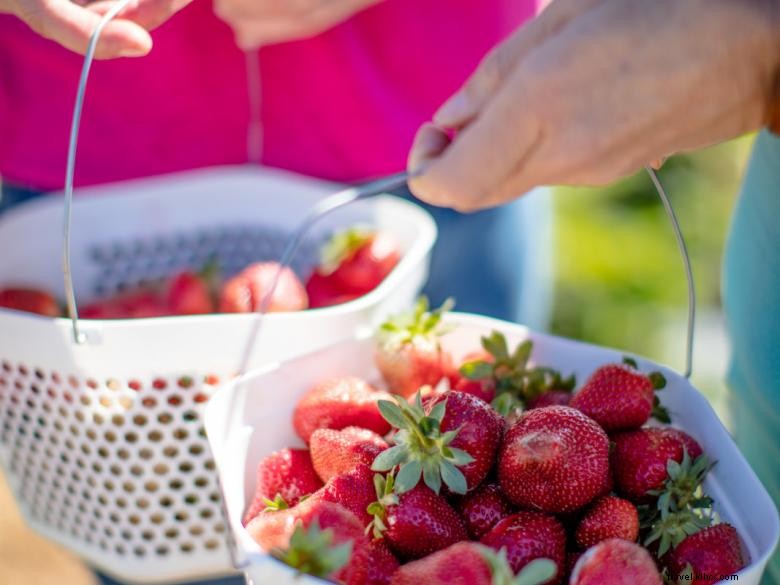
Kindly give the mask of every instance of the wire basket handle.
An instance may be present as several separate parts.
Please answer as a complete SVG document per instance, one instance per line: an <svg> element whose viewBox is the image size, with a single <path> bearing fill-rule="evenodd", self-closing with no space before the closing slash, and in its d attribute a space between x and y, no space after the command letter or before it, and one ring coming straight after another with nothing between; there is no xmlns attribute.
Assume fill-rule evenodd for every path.
<svg viewBox="0 0 780 585"><path fill-rule="evenodd" d="M680 225L665 189L654 169L648 166L645 168L657 192L672 226L684 267L687 286L687 300L688 308L685 353L685 368L683 374L686 378L690 378L692 374L694 338L695 332L696 299L695 284L689 253Z"/></svg>

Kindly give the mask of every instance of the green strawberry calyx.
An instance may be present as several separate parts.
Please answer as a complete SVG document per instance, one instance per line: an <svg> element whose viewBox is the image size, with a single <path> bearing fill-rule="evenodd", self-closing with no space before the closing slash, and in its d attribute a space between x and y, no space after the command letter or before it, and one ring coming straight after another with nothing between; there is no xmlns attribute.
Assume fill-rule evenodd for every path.
<svg viewBox="0 0 780 585"><path fill-rule="evenodd" d="M366 510L373 518L366 528L366 535L372 535L375 539L382 538L387 526L385 522L386 520L387 510L390 506L397 505L399 501L398 496L394 490L395 477L392 471L384 476L380 474L375 474L373 479L375 489L377 496L377 500L367 506Z"/></svg>
<svg viewBox="0 0 780 585"><path fill-rule="evenodd" d="M716 518L713 508L713 500L703 492L702 484L707 474L715 464L705 455L701 455L694 460L690 458L688 451L684 449L683 460L679 463L673 459L667 460L667 478L661 489L648 491L648 494L657 498L655 507L648 507L642 510L642 526L648 529L648 536L644 542L645 546L658 541L658 554L659 558L678 545L687 537L712 525Z"/></svg>
<svg viewBox="0 0 780 585"><path fill-rule="evenodd" d="M511 353L504 335L498 331L494 331L489 335L481 338L482 347L492 356L493 361L475 360L467 362L461 366L460 372L465 378L476 381L493 379L497 393L491 405L503 416L507 416L525 407L527 403L550 390L572 391L577 383L574 375L564 378L560 372L551 368L538 366L533 368L529 363L534 343L530 340L521 341Z"/></svg>
<svg viewBox="0 0 780 585"><path fill-rule="evenodd" d="M353 546L352 539L339 545L334 544L334 533L332 529L322 530L316 518L306 530L299 520L292 535L287 549L274 549L271 554L278 559L301 572L323 578L327 578L346 565L350 558Z"/></svg>
<svg viewBox="0 0 780 585"><path fill-rule="evenodd" d="M358 226L336 233L321 247L320 258L319 272L325 275L331 274L338 269L341 264L352 256L360 249L371 241L376 235L375 231L365 227Z"/></svg>
<svg viewBox="0 0 780 585"><path fill-rule="evenodd" d="M419 339L426 341L438 342L439 338L452 330L453 326L443 322L443 317L456 306L454 300L449 298L437 309L431 310L427 296L421 296L417 301L413 310L391 317L380 326L377 336L383 347L390 348L396 348L409 343L413 343Z"/></svg>
<svg viewBox="0 0 780 585"><path fill-rule="evenodd" d="M514 574L508 562L506 548L502 547L499 551L481 545L481 553L484 559L488 564L492 576L491 585L539 585L550 582L557 573L557 566L552 560L545 558L538 558L525 565L518 574Z"/></svg>
<svg viewBox="0 0 780 585"><path fill-rule="evenodd" d="M265 511L279 511L284 510L289 508L289 505L279 493L277 493L273 500L266 498L262 499L265 504Z"/></svg>
<svg viewBox="0 0 780 585"><path fill-rule="evenodd" d="M406 493L417 485L421 477L426 485L438 495L443 482L453 493L466 494L467 484L464 474L457 468L475 461L473 457L465 451L451 446L460 429L455 429L445 432L441 432L441 424L446 411L446 399L436 403L427 414L423 408L421 392L417 392L413 406L401 397L396 397L396 403L380 399L377 404L381 414L397 431L392 435L391 440L394 445L377 456L372 465L371 470L382 472L399 467L394 480L394 491L398 494Z"/></svg>

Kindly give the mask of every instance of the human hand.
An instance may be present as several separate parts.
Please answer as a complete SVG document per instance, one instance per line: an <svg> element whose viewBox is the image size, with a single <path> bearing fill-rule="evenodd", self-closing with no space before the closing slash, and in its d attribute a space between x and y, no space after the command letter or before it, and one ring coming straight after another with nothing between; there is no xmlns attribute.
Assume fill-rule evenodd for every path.
<svg viewBox="0 0 780 585"><path fill-rule="evenodd" d="M497 205L517 197L534 186L545 184L605 184L675 152L698 148L754 130L766 123L780 64L780 2L770 0L555 0L537 19L529 23L489 54L463 88L448 100L417 136L409 158L409 170L424 168L424 172L409 183L413 192L428 202L467 211ZM451 141L447 131L456 133Z"/></svg>
<svg viewBox="0 0 780 585"><path fill-rule="evenodd" d="M115 5L117 0L103 0L88 4L75 3L68 0L0 0L0 13L10 13L21 19L37 33L44 37L52 40L73 51L84 54L91 36L102 16ZM135 0L115 19L108 23L102 32L94 56L99 59L143 56L151 50L152 41L148 31L159 25L192 0Z"/></svg>
<svg viewBox="0 0 780 585"><path fill-rule="evenodd" d="M215 0L214 8L217 15L234 29L237 42L243 49L255 49L262 45L309 37L320 33L345 20L354 14L372 5L379 3L382 0L285 0L281 2L277 0Z"/></svg>

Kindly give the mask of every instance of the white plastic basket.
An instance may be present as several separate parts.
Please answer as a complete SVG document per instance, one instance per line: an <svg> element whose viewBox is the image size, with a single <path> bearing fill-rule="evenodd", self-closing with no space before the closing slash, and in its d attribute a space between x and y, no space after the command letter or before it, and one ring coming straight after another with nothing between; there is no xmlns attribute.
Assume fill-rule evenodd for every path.
<svg viewBox="0 0 780 585"><path fill-rule="evenodd" d="M256 465L263 456L286 446L300 445L291 423L294 406L301 395L317 382L330 377L352 375L379 382L380 376L373 363L374 340L364 335L280 364L267 365L222 387L206 408L205 423L224 491L230 526L249 582L255 585L267 584L322 583L319 579L300 575L260 549L241 525L242 514L253 495ZM662 366L637 357L642 369L662 370L668 381L661 400L669 410L675 425L683 428L698 440L707 454L718 461L705 483L705 491L715 499L717 511L737 528L751 559L750 564L738 573L740 584L758 585L767 562L777 546L780 524L776 507L704 397L682 376ZM622 360L623 352L534 332L522 326L473 315L453 314L447 319L458 327L442 339L445 347L459 357L477 347L480 337L494 330L503 332L511 346L527 338L534 340L533 360L575 375L582 381L599 365Z"/></svg>
<svg viewBox="0 0 780 585"><path fill-rule="evenodd" d="M214 466L202 426L201 411L219 382L237 373L259 317L251 315L214 315L114 321L80 321L87 343L75 345L69 319L51 319L0 309L0 460L24 517L34 529L68 548L99 569L125 582L156 583L204 578L231 572ZM197 267L215 252L228 273L258 259L276 259L307 209L334 189L333 185L275 171L244 167L201 171L82 190L73 207L72 256L77 299L82 303L145 279L152 280L184 267ZM267 316L248 363L253 366L301 354L348 337L413 302L426 279L429 255L436 236L435 224L423 209L397 198L384 196L360 202L335 212L315 225L293 265L301 270L313 265L315 248L333 229L365 221L396 236L405 254L396 268L378 288L360 299L335 307ZM62 197L51 196L0 217L0 284L21 283L62 293L61 253Z"/></svg>

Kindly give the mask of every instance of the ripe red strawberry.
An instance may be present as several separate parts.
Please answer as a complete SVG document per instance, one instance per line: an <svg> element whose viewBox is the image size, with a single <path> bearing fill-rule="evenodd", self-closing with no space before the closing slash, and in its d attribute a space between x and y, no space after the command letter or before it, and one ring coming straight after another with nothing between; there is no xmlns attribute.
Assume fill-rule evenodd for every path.
<svg viewBox="0 0 780 585"><path fill-rule="evenodd" d="M0 289L0 307L37 314L50 317L60 317L63 313L62 309L54 297L47 292L30 288L12 288L8 288Z"/></svg>
<svg viewBox="0 0 780 585"><path fill-rule="evenodd" d="M280 265L275 262L261 262L250 265L237 275L228 280L223 286L220 294L219 311L225 313L246 313L259 311L278 274L277 281L267 308L268 312L300 311L308 308L308 300L305 288L293 271L286 267L279 273Z"/></svg>
<svg viewBox="0 0 780 585"><path fill-rule="evenodd" d="M457 432L448 447L462 450L473 458L471 462L459 467L466 480L467 490L471 490L479 486L494 466L497 454L505 429L505 420L485 402L472 395L455 391L451 391L442 396L434 397L425 404L426 413L431 416L439 405L443 405L444 415L441 420L440 429L442 433Z"/></svg>
<svg viewBox="0 0 780 585"><path fill-rule="evenodd" d="M644 549L638 545L622 539L615 538L603 541L586 551L580 558L575 567L570 580L570 585L662 585L662 579L650 554Z"/></svg>
<svg viewBox="0 0 780 585"><path fill-rule="evenodd" d="M746 566L747 560L743 554L739 537L735 528L727 523L721 523L704 529L689 536L663 558L664 562L674 583L676 578L684 573L689 566L693 574L691 579L680 580L680 582L690 583L706 582L702 575L732 575Z"/></svg>
<svg viewBox="0 0 780 585"><path fill-rule="evenodd" d="M556 513L571 512L587 504L602 492L608 480L609 468L609 441L605 432L592 420L573 408L560 405L526 411L512 426L507 433L500 451L498 463L499 486L511 502L518 506Z"/></svg>
<svg viewBox="0 0 780 585"><path fill-rule="evenodd" d="M458 508L470 537L478 540L488 532L500 521L513 513L513 507L501 492L498 486L494 484L483 484L475 490L464 496L458 504Z"/></svg>
<svg viewBox="0 0 780 585"><path fill-rule="evenodd" d="M310 308L321 308L345 303L357 298L361 295L339 291L335 286L330 276L326 276L315 270L308 278L305 285Z"/></svg>
<svg viewBox="0 0 780 585"><path fill-rule="evenodd" d="M367 465L360 465L348 472L332 477L318 494L324 500L340 504L352 512L356 516L363 526L367 526L374 518L367 510L369 505L376 501L376 489L374 483L374 474Z"/></svg>
<svg viewBox="0 0 780 585"><path fill-rule="evenodd" d="M417 485L421 477L430 489L439 494L442 482L454 493L463 494L479 485L493 467L505 425L504 421L488 404L472 395L452 391L441 394L435 393L429 397L424 406L419 392L413 405L397 396L397 404L383 400L378 404L384 418L398 430L390 439L395 445L378 456L371 467L376 471L388 471L397 465L401 466L395 481L396 492L402 493Z"/></svg>
<svg viewBox="0 0 780 585"><path fill-rule="evenodd" d="M365 585L389 585L393 574L398 570L400 563L387 546L384 540L372 540L369 545L368 567Z"/></svg>
<svg viewBox="0 0 780 585"><path fill-rule="evenodd" d="M298 436L308 443L313 432L318 429L325 428L338 430L353 426L369 429L383 436L390 430L390 426L381 415L377 403L380 399L389 399L390 395L383 391L377 390L361 379L353 377L345 377L328 380L314 386L300 399L295 408L293 416L293 425Z"/></svg>
<svg viewBox="0 0 780 585"><path fill-rule="evenodd" d="M340 430L328 429L317 429L310 436L309 444L313 465L320 478L325 482L336 476L350 471L362 464L370 466L373 462L377 455L389 447L387 443L381 436L370 430L351 426Z"/></svg>
<svg viewBox="0 0 780 585"><path fill-rule="evenodd" d="M459 370L460 379L455 382L455 389L465 391L489 401L498 412L505 416L509 416L529 405L541 395L551 391L570 392L575 384L574 376L564 379L558 371L544 367L533 367L529 365L533 344L532 340L524 340L511 353L505 337L501 332L493 331L490 335L483 337L481 341L485 354L490 357L474 355L475 359L464 361Z"/></svg>
<svg viewBox="0 0 780 585"><path fill-rule="evenodd" d="M491 585L492 577L490 567L484 555L483 546L477 543L468 541L457 543L416 561L405 564L394 574L391 583L393 585Z"/></svg>
<svg viewBox="0 0 780 585"><path fill-rule="evenodd" d="M475 542L460 542L426 557L402 566L393 577L390 585L540 585L552 582L556 569L554 563L548 559L538 559L530 563L516 576L510 567L506 557L506 551L495 552L491 549Z"/></svg>
<svg viewBox="0 0 780 585"><path fill-rule="evenodd" d="M267 455L259 463L257 469L255 494L253 500L244 517L244 525L267 507L271 506L279 495L282 501L277 501L275 505L284 507L296 505L303 497L313 493L323 486L314 469L308 450L286 448Z"/></svg>
<svg viewBox="0 0 780 585"><path fill-rule="evenodd" d="M172 315L193 315L214 313L215 305L206 274L197 274L191 271L183 271L173 276L166 286L164 294L166 303Z"/></svg>
<svg viewBox="0 0 780 585"><path fill-rule="evenodd" d="M143 288L134 291L121 293L112 297L94 302L83 307L80 311L81 316L88 319L118 319L149 318L169 315L170 311L165 301L160 295L158 291Z"/></svg>
<svg viewBox="0 0 780 585"><path fill-rule="evenodd" d="M492 376L480 379L471 379L462 373L461 370L465 372L469 371L470 364L483 362L489 364L494 363L494 357L486 349L480 349L469 353L463 357L457 371L451 376L451 383L452 389L469 394L471 394L481 399L490 404L495 397L496 391L496 385L495 380Z"/></svg>
<svg viewBox="0 0 780 585"><path fill-rule="evenodd" d="M653 496L647 493L652 490L658 490L662 488L667 477L667 464L670 459L678 463L682 462L686 448L691 459L695 459L702 454L702 449L694 439L682 431L670 428L648 427L619 434L613 436L614 447L610 455L617 491L635 503L646 503L653 500Z"/></svg>
<svg viewBox="0 0 780 585"><path fill-rule="evenodd" d="M387 233L370 231L358 228L354 228L335 235L323 248L323 261L319 271L323 274L329 276L335 288L341 292L362 295L368 293L379 285L399 262L401 256L399 244Z"/></svg>
<svg viewBox="0 0 780 585"><path fill-rule="evenodd" d="M377 500L369 507L369 511L374 517L371 527L374 538L384 538L391 550L401 558L405 560L421 558L467 538L466 530L458 514L443 497L436 494L426 486L421 484L400 495L393 492L394 480L392 473L385 478L380 475L376 477L376 488Z"/></svg>
<svg viewBox="0 0 780 585"><path fill-rule="evenodd" d="M546 558L555 563L557 577L549 583L560 583L565 568L566 550L566 532L564 527L554 516L539 512L521 511L502 520L481 538L481 542L497 551L505 547L509 564L513 571L517 572L535 559Z"/></svg>
<svg viewBox="0 0 780 585"><path fill-rule="evenodd" d="M363 528L353 514L340 505L314 498L310 498L289 509L260 514L247 525L247 532L260 546L281 560L302 571L349 585L361 585L365 583L369 553L368 542Z"/></svg>
<svg viewBox="0 0 780 585"><path fill-rule="evenodd" d="M576 545L582 549L586 549L604 540L612 538L620 538L633 542L637 541L639 529L639 520L637 508L629 501L613 496L606 496L594 502L585 513L578 525L575 532Z"/></svg>
<svg viewBox="0 0 780 585"><path fill-rule="evenodd" d="M438 310L430 311L426 297L420 297L413 312L393 317L381 326L378 335L378 345L375 357L376 364L391 392L407 397L411 396L423 386L435 386L450 374L453 368L451 355L440 345L440 337L449 330L441 322L442 317L454 304L448 300Z"/></svg>
<svg viewBox="0 0 780 585"><path fill-rule="evenodd" d="M565 406L570 405L572 398L572 394L571 390L548 390L528 402L527 409L543 408L547 406L556 406L554 405Z"/></svg>
<svg viewBox="0 0 780 585"><path fill-rule="evenodd" d="M663 422L669 422L668 414L658 401L654 391L664 388L666 381L662 374L655 372L648 375L643 374L636 369L636 362L627 358L625 364L610 364L598 368L571 401L570 405L579 410L600 424L609 433L640 428L653 415Z"/></svg>

